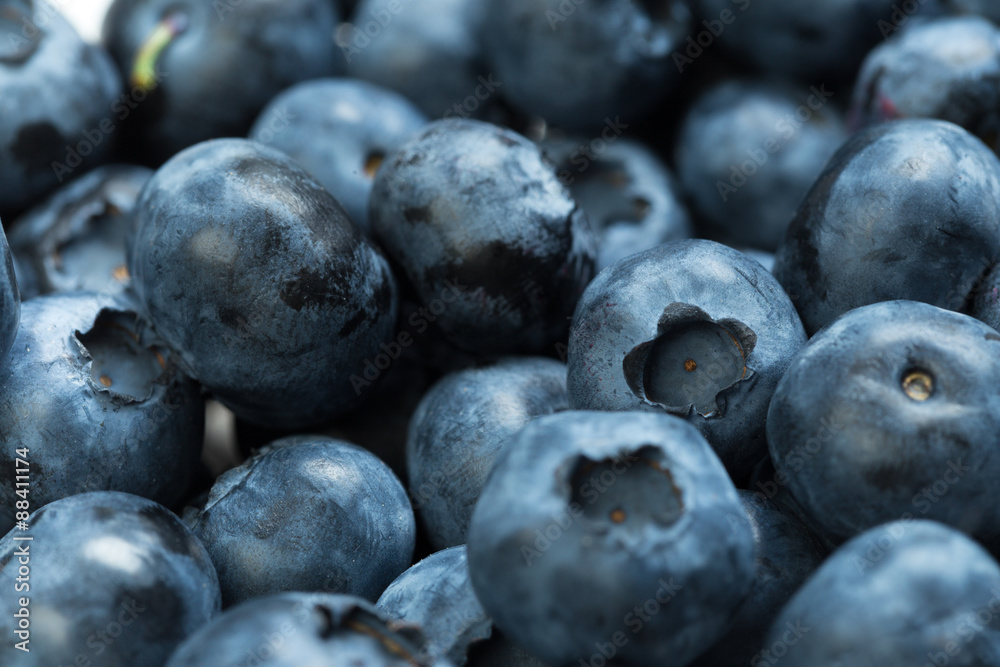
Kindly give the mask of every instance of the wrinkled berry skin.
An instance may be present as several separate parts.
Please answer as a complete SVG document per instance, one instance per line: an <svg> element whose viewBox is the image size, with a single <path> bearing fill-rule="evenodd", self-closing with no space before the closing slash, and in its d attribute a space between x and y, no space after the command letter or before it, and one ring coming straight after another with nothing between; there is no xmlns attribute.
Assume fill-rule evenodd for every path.
<svg viewBox="0 0 1000 667"><path fill-rule="evenodd" d="M566 387L566 366L555 360L544 358L506 358L491 366L471 368L447 375L428 390L411 418L407 440L407 466L410 493L431 542L437 549L465 544L473 509L489 474L509 438L533 418L569 408Z"/></svg>
<svg viewBox="0 0 1000 667"><path fill-rule="evenodd" d="M815 86L804 95L798 89L782 84L739 79L726 81L710 89L695 101L682 124L676 155L677 170L684 188L701 214L732 243L772 251L778 247L797 208L828 160L847 138L843 120L830 102L831 90ZM809 115L803 122L801 108Z"/></svg>
<svg viewBox="0 0 1000 667"><path fill-rule="evenodd" d="M379 344L392 336L397 306L395 283L384 257L358 230L333 197L287 156L276 150L238 138L204 142L177 155L157 171L140 195L129 259L134 288L159 333L179 354L188 372L241 418L264 427L292 429L318 424L348 409L359 400L349 377L364 371L364 362L380 353Z"/></svg>
<svg viewBox="0 0 1000 667"><path fill-rule="evenodd" d="M385 155L394 153L426 124L427 119L411 102L394 92L366 82L347 79L322 79L301 83L276 96L261 113L250 132L250 138L285 152L301 165L340 202L352 219L362 230L369 231L368 203L376 166Z"/></svg>
<svg viewBox="0 0 1000 667"><path fill-rule="evenodd" d="M204 429L204 400L197 385L179 370L175 357L123 299L94 293L78 292L34 298L23 304L21 325L0 377L0 494L14 498L16 449L26 447L30 450L32 507L38 507L64 497L90 491L122 491L147 497L169 506L180 501L187 492L201 451ZM15 508L11 502L0 504L0 531L14 526Z"/></svg>
<svg viewBox="0 0 1000 667"><path fill-rule="evenodd" d="M217 568L225 606L290 590L344 593L375 600L390 582L410 565L413 555L416 529L413 511L402 484L385 464L371 453L348 443L321 436L299 436L276 441L236 468L224 473L212 488L206 506L196 515L185 520L205 545Z"/></svg>
<svg viewBox="0 0 1000 667"><path fill-rule="evenodd" d="M5 233L0 225L0 354L2 359L7 360L7 355L13 344L19 327L21 308L21 298L14 264Z"/></svg>
<svg viewBox="0 0 1000 667"><path fill-rule="evenodd" d="M430 307L436 325L457 347L485 354L546 352L566 334L567 320L592 274L595 253L593 233L585 216L534 143L509 130L478 121L448 120L431 123L382 167L373 188L370 209L372 229L386 251L400 265L426 307Z"/></svg>
<svg viewBox="0 0 1000 667"><path fill-rule="evenodd" d="M116 118L111 110L120 86L120 76L108 54L99 47L85 43L51 3L34 2L33 12L29 2L9 0L3 4L6 11L0 19L0 34L4 35L0 51L0 181L0 216L20 211L81 169L92 167L106 156L113 143Z"/></svg>
<svg viewBox="0 0 1000 667"><path fill-rule="evenodd" d="M559 139L547 139L540 144L545 154L555 165L559 180L568 187L573 198L584 211L598 235L598 243L596 267L598 271L629 255L646 250L662 243L689 238L692 234L691 223L673 176L657 156L640 143L626 138L616 138L613 143L604 142L605 149L598 153L594 141L583 137Z"/></svg>
<svg viewBox="0 0 1000 667"><path fill-rule="evenodd" d="M368 601L348 595L316 594L291 592L247 602L227 611L211 623L190 636L171 657L166 667L210 667L251 664L255 667L298 667L328 665L349 665L353 667L410 667L417 665L432 667L452 667L446 660L421 662L424 652L419 635L404 628L394 628Z"/></svg>
<svg viewBox="0 0 1000 667"><path fill-rule="evenodd" d="M495 104L504 85L488 73L480 32L483 28L485 3L481 0L421 0L418 11L411 11L407 5L391 0L362 0L351 16L351 25L342 25L336 36L350 77L370 82L394 90L413 102L430 118L453 117L481 117ZM379 33L373 37L366 33L374 30L371 25L380 25Z"/></svg>
<svg viewBox="0 0 1000 667"><path fill-rule="evenodd" d="M995 141L1000 129L1000 91L997 86L1000 75L1000 29L982 17L968 16L929 21L901 32L875 49L867 56L855 85L851 106L851 122L856 127L899 118L936 118L957 124L985 141Z"/></svg>
<svg viewBox="0 0 1000 667"><path fill-rule="evenodd" d="M981 141L954 124L935 120L905 120L873 126L855 135L834 156L803 201L775 258L774 275L792 298L810 335L850 309L878 302L899 299L921 301L952 310L960 310L981 279L982 273L997 262L1000 243L1000 161Z"/></svg>
<svg viewBox="0 0 1000 667"><path fill-rule="evenodd" d="M850 665L858 667L883 667L889 665L952 665L973 666L996 665L1000 659L1000 616L995 611L1000 603L1000 567L984 549L961 533L933 521L911 520L880 525L854 538L828 558L785 607L772 626L764 646L784 648L780 664L791 666Z"/></svg>
<svg viewBox="0 0 1000 667"><path fill-rule="evenodd" d="M736 480L743 476L766 454L765 419L772 392L795 354L807 340L793 305L777 283L758 262L740 252L711 241L691 240L666 244L625 259L602 271L587 289L573 317L568 348L568 391L573 409L664 412L683 417L700 430Z"/></svg>
<svg viewBox="0 0 1000 667"><path fill-rule="evenodd" d="M692 22L687 5L681 2L614 0L594 3L557 0L487 0L483 37L489 66L503 85L500 91L513 107L528 115L540 116L555 126L589 133L617 115L635 120L646 114L671 90L680 78L671 56L682 43Z"/></svg>
<svg viewBox="0 0 1000 667"><path fill-rule="evenodd" d="M691 667L742 667L753 664L753 658L764 648L763 641L770 626L785 604L822 562L826 553L802 522L759 494L739 489L739 497L754 536L755 556L755 569L754 584L725 636L693 663Z"/></svg>
<svg viewBox="0 0 1000 667"><path fill-rule="evenodd" d="M206 625L218 613L220 605L218 583L213 566L203 547L174 514L155 502L122 492L95 492L68 497L33 512L28 520L28 531L13 530L0 540L0 582L11 594L0 597L0 629L9 640L0 645L0 663L25 667L82 664L81 656L94 665L135 665L162 667L175 647L187 636ZM30 653L15 649L18 601L22 595L30 599ZM14 595L26 548L30 568L29 587ZM45 472L33 470L32 483ZM30 541L14 541L25 537L34 538Z"/></svg>
<svg viewBox="0 0 1000 667"><path fill-rule="evenodd" d="M152 171L144 167L123 165L109 165L91 171L58 190L44 202L15 221L9 236L11 247L17 259L18 283L24 298L32 298L41 294L82 290L112 292L120 290L128 281L125 244L131 225L133 209L142 188L152 175Z"/></svg>
<svg viewBox="0 0 1000 667"><path fill-rule="evenodd" d="M876 524L906 515L943 521L990 544L1000 538L1000 462L994 454L1000 443L1000 333L970 317L917 302L895 301L854 309L815 336L798 356L777 388L768 414L767 435L774 466L787 475L789 488L817 530L838 543Z"/></svg>
<svg viewBox="0 0 1000 667"><path fill-rule="evenodd" d="M102 39L121 70L130 77L141 48L165 18L176 16L184 28L161 53L155 65L157 76L155 87L147 93L130 81L126 93L128 104L121 108L130 114L125 128L138 157L157 165L188 146L213 138L245 135L261 109L278 93L297 82L337 74L339 58L332 36L340 17L335 3L328 0L244 0L212 3L169 0L114 0L105 18Z"/></svg>
<svg viewBox="0 0 1000 667"><path fill-rule="evenodd" d="M719 46L729 53L731 58L773 75L785 75L813 83L824 78L853 76L868 50L887 36L885 32L897 29L892 21L894 0L818 0L814 2L802 2L798 0L694 0L696 18L710 22L711 27L699 22L699 30L716 37Z"/></svg>
<svg viewBox="0 0 1000 667"><path fill-rule="evenodd" d="M598 645L623 630L630 641L617 647L616 660L629 665L686 664L724 634L729 621L751 587L754 575L753 536L733 485L715 454L695 428L679 418L662 414L565 412L533 420L512 439L489 479L473 515L468 544L468 559L474 591L498 628L518 644L550 664L561 665L589 659Z"/></svg>

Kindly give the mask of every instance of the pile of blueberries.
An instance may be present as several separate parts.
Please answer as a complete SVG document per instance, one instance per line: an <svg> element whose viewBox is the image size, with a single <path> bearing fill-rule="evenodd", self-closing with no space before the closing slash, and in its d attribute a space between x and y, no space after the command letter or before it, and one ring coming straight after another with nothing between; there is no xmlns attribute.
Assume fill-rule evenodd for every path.
<svg viewBox="0 0 1000 667"><path fill-rule="evenodd" d="M52 0L0 0L0 534L0 665L7 667L761 667L1000 667L1000 8L988 0L113 0L98 45L83 41ZM221 470L206 448L206 404L231 412L240 465Z"/></svg>

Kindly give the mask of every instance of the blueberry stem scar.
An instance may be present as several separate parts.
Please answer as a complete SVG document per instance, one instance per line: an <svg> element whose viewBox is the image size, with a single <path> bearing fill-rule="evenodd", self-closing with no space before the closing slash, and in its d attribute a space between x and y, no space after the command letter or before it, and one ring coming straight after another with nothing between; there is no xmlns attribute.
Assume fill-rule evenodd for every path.
<svg viewBox="0 0 1000 667"><path fill-rule="evenodd" d="M384 160L384 154L379 152L375 152L367 156L364 166L364 171L368 178L374 179L380 166Z"/></svg>
<svg viewBox="0 0 1000 667"><path fill-rule="evenodd" d="M902 383L902 388L909 398L915 401L922 402L930 398L933 391L933 378L925 371L915 369L907 372L904 376Z"/></svg>

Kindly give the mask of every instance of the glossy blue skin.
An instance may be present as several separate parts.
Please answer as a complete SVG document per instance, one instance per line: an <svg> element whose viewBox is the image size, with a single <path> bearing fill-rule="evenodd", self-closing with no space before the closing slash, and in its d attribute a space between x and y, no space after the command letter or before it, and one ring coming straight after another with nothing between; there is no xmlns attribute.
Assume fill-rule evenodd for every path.
<svg viewBox="0 0 1000 667"><path fill-rule="evenodd" d="M432 545L437 549L465 544L474 505L508 439L534 418L569 408L566 387L566 365L554 360L543 358L506 358L492 366L471 368L450 374L438 381L424 396L411 419L407 440L407 468L410 494Z"/></svg>
<svg viewBox="0 0 1000 667"><path fill-rule="evenodd" d="M276 96L260 114L250 132L250 138L283 151L304 167L340 202L355 223L368 232L368 201L377 165L383 157L396 151L428 122L419 109L399 94L366 82L348 79L322 79L301 83Z"/></svg>
<svg viewBox="0 0 1000 667"><path fill-rule="evenodd" d="M287 156L277 150L238 138L201 143L175 156L154 175L140 197L129 261L134 287L148 315L194 377L241 418L258 425L288 429L317 425L351 408L360 400L349 377L364 371L364 361L381 353L380 344L393 336L397 304L395 282L383 254L364 238L333 197Z"/></svg>
<svg viewBox="0 0 1000 667"><path fill-rule="evenodd" d="M187 28L160 54L156 71L162 75L156 89L146 97L134 94L130 83L125 92L139 102L130 114L127 129L131 146L142 159L161 162L184 148L215 137L244 136L262 108L278 93L297 82L337 74L340 66L332 36L340 17L335 3L328 0L245 0L215 3L169 0L114 0L104 20L102 39L123 72L130 73L140 47L162 19L173 10L187 15Z"/></svg>
<svg viewBox="0 0 1000 667"><path fill-rule="evenodd" d="M714 86L698 97L682 122L676 154L677 171L685 191L704 218L732 243L772 251L778 247L801 201L829 159L847 138L843 120L829 98L821 99L832 91L824 87L819 95L788 85L748 79L730 79ZM804 122L800 119L807 113L810 117ZM799 116L800 106L806 110Z"/></svg>
<svg viewBox="0 0 1000 667"><path fill-rule="evenodd" d="M371 229L387 252L400 265L425 306L437 305L435 324L458 347L483 354L550 352L554 343L565 336L567 320L592 274L595 238L585 216L534 143L509 130L470 119L432 122L381 167L372 191L370 209Z"/></svg>
<svg viewBox="0 0 1000 667"><path fill-rule="evenodd" d="M610 118L619 115L628 122L644 116L673 88L680 77L671 55L682 44L692 23L686 4L671 2L644 3L621 0L606 2L564 2L560 0L489 0L486 4L484 42L490 69L503 84L502 93L512 106L526 114L544 118L554 126L583 131L598 129Z"/></svg>
<svg viewBox="0 0 1000 667"><path fill-rule="evenodd" d="M935 120L905 120L873 126L855 135L835 154L802 203L776 256L774 274L793 300L810 335L852 308L895 299L921 301L952 310L960 310L984 273L997 262L1000 243L1000 161L982 142L954 124Z"/></svg>
<svg viewBox="0 0 1000 667"><path fill-rule="evenodd" d="M32 298L41 294L82 290L113 292L121 290L128 281L125 242L131 223L131 216L141 189L154 173L145 167L122 165L109 165L91 171L58 190L44 202L15 221L12 227L9 240L14 254L19 260L16 268L23 298Z"/></svg>
<svg viewBox="0 0 1000 667"><path fill-rule="evenodd" d="M961 126L985 141L995 142L1000 128L1000 95L995 84L1000 77L1000 29L984 18L973 16L944 18L930 21L901 32L868 54L855 84L851 106L851 121L856 127L899 118L935 118L949 121Z"/></svg>
<svg viewBox="0 0 1000 667"><path fill-rule="evenodd" d="M21 308L21 298L14 264L5 233L0 226L0 282L0 353L5 360L15 338L19 327Z"/></svg>
<svg viewBox="0 0 1000 667"><path fill-rule="evenodd" d="M353 667L411 667L418 664L430 667L451 667L446 660L418 662L426 656L419 635L402 628L396 629L366 600L347 595L311 594L295 592L253 600L229 610L188 638L171 657L166 667L212 667L251 664L255 667L306 667L332 665L349 665Z"/></svg>
<svg viewBox="0 0 1000 667"><path fill-rule="evenodd" d="M1000 540L1000 462L994 454L1000 445L1000 334L970 317L920 303L899 301L873 305L852 311L815 336L797 358L779 384L768 413L767 436L775 468L789 476L789 489L818 530L837 543L874 525L906 515L942 521L989 543ZM930 377L930 395L924 400L904 383L914 369Z"/></svg>
<svg viewBox="0 0 1000 667"><path fill-rule="evenodd" d="M802 522L773 503L748 491L738 490L739 497L754 536L756 559L754 585L724 637L692 663L692 667L743 667L753 664L752 658L764 648L763 641L771 624L791 597L822 562L827 553Z"/></svg>
<svg viewBox="0 0 1000 667"><path fill-rule="evenodd" d="M702 432L736 480L744 476L766 453L764 422L773 390L806 337L792 304L779 285L758 262L740 252L710 241L692 240L666 244L621 261L601 272L588 288L573 317L568 348L568 386L571 407L580 409L671 413L685 418ZM738 356L731 360L716 350L700 351L686 343L668 339L689 324L707 316L738 343ZM662 367L671 378L662 380L651 374L657 350L673 351L695 361L698 368L687 377L681 364ZM704 398L711 394L711 405L696 405L691 391L678 392L668 400L657 394L686 379L700 387ZM700 315L683 315L679 311L690 306L702 310ZM643 363L642 350L651 350Z"/></svg>
<svg viewBox="0 0 1000 667"><path fill-rule="evenodd" d="M0 660L5 665L23 667L88 664L95 666L137 665L161 667L180 641L206 624L219 612L220 602L217 577L205 549L175 515L153 501L122 493L100 492L83 494L60 500L30 514L28 531L13 530L0 540L0 582L10 594L0 597L0 629L9 640L0 645ZM30 653L14 649L17 610L21 595L30 598ZM28 549L28 590L15 590L24 544ZM14 541L20 537L32 537L32 541Z"/></svg>
<svg viewBox="0 0 1000 667"><path fill-rule="evenodd" d="M0 57L0 181L0 216L25 209L65 179L99 163L107 154L116 137L98 131L104 119L111 123L116 120L110 110L120 86L120 76L111 59L103 49L83 42L74 29L58 12L59 5L35 3L35 13L24 10L26 4L15 0L3 4L14 12L0 21L0 31L4 36ZM84 132L96 134L102 140L90 143L91 155L84 156L75 149L79 144L87 141ZM70 164L67 157L72 148L75 156ZM23 21L40 32L25 29ZM63 165L55 170L53 162Z"/></svg>
<svg viewBox="0 0 1000 667"><path fill-rule="evenodd" d="M450 115L480 117L496 103L499 94L484 87L477 90L490 70L485 63L480 32L483 28L484 9L482 0L421 0L419 5L389 0L362 0L351 14L350 23L338 29L337 40L349 76L376 84L395 91L409 99L431 119ZM366 29L376 34L371 38L365 33ZM466 106L469 95L474 97Z"/></svg>
<svg viewBox="0 0 1000 667"><path fill-rule="evenodd" d="M218 570L225 606L290 590L344 593L375 600L385 587L411 563L415 542L415 519L403 486L387 466L369 452L351 444L321 436L299 437L277 441L238 467L223 474L212 488L205 508L185 520L207 548Z"/></svg>
<svg viewBox="0 0 1000 667"><path fill-rule="evenodd" d="M691 223L673 176L659 158L641 143L624 138L616 138L614 142L604 142L605 149L598 154L592 147L590 138L580 137L560 139L547 139L539 143L545 154L555 165L559 181L568 186L574 199L586 213L599 236L596 266L598 271L629 255L646 250L662 243L689 238L692 234Z"/></svg>
<svg viewBox="0 0 1000 667"><path fill-rule="evenodd" d="M165 348L122 298L79 292L35 298L23 303L21 325L0 377L0 464L6 472L0 477L0 495L13 499L16 449L26 447L30 450L32 508L82 492L107 490L134 493L171 506L186 495L200 454L204 430L204 400L197 385L178 369L175 355ZM6 531L14 527L14 503L0 503L0 529ZM102 375L110 380L110 387L101 383Z"/></svg>
<svg viewBox="0 0 1000 667"><path fill-rule="evenodd" d="M958 532L935 522L919 520L881 525L858 536L836 551L794 596L775 621L764 645L769 647L782 646L780 664L795 667L839 665L862 667L902 667L912 665L943 665L973 667L1000 664L1000 566L982 547ZM774 660L777 652L761 658Z"/></svg>
<svg viewBox="0 0 1000 667"><path fill-rule="evenodd" d="M598 643L615 641L616 632L628 639L614 654L615 660L632 665L686 664L720 638L755 578L753 536L733 485L715 454L693 426L673 416L656 414L564 412L534 420L512 439L477 503L469 533L468 558L474 591L496 625L511 639L550 664L568 664L592 657ZM657 611L634 612L652 599Z"/></svg>
<svg viewBox="0 0 1000 667"><path fill-rule="evenodd" d="M736 62L749 65L769 74L795 77L811 84L832 77L851 77L868 50L885 37L880 29L892 24L892 7L896 0L819 0L805 3L798 0L694 0L696 19L719 22L726 10L730 12L729 19L708 49L717 44Z"/></svg>

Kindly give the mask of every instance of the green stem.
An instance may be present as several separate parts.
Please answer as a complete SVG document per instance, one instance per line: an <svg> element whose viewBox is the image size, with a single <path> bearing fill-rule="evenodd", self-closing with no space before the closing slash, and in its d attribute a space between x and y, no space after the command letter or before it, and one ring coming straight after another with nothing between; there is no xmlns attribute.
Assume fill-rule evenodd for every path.
<svg viewBox="0 0 1000 667"><path fill-rule="evenodd" d="M136 55L131 72L130 81L131 85L149 93L156 88L158 83L156 69L160 58L165 49L181 34L185 31L187 24L186 18L181 15L170 15L161 20L150 33L142 44Z"/></svg>

